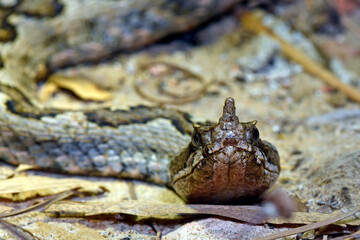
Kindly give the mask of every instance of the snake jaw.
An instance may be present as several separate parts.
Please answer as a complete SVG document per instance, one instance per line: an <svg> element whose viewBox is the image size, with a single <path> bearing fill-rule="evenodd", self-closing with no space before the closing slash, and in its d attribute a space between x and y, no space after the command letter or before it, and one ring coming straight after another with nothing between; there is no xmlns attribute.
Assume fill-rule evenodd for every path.
<svg viewBox="0 0 360 240"><path fill-rule="evenodd" d="M260 139L258 129L255 127L256 121L241 123L235 113L235 101L231 98L226 98L223 111L218 123L211 126L194 126L193 141L180 154L171 161L170 166L170 174L173 186L177 193L188 202L205 203L230 203L245 198L253 197L257 196L265 191L276 182L280 171L279 156L275 148L270 144Z"/></svg>

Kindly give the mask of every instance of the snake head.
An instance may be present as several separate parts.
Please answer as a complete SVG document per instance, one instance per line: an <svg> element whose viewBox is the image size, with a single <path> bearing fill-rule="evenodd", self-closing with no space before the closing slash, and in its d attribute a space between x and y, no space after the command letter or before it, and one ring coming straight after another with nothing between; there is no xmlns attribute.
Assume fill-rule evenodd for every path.
<svg viewBox="0 0 360 240"><path fill-rule="evenodd" d="M246 198L257 196L265 191L275 183L280 172L279 155L275 147L269 143L260 139L260 134L256 126L256 121L241 123L236 115L235 102L233 98L226 98L222 115L217 124L209 125L194 125L192 139L188 146L176 157L170 162L170 173L173 187L180 196L189 202L208 203L231 203Z"/></svg>

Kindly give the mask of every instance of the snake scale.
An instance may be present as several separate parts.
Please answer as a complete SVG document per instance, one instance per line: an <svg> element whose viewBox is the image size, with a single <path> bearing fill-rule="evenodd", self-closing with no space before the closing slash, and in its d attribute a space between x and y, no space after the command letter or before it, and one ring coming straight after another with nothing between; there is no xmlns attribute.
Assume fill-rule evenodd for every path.
<svg viewBox="0 0 360 240"><path fill-rule="evenodd" d="M179 111L157 107L135 106L127 110L99 109L95 111L64 111L37 108L33 104L29 83L34 74L29 74L37 65L45 62L52 72L59 68L86 62L95 62L115 52L125 49L136 49L140 46L148 44L170 33L183 31L202 22L209 17L227 9L238 1L209 1L199 4L195 1L186 1L182 2L159 0L158 8L153 8L146 4L136 11L135 4L143 4L147 1L135 1L133 14L122 10L124 1L120 3L119 15L101 16L96 7L90 7L95 11L93 20L87 15L82 21L80 16L74 20L80 26L83 20L88 26L90 19L92 28L86 37L75 39L66 39L70 32L63 32L56 21L31 20L18 22L19 37L13 36L1 51L3 64L0 75L4 83L0 84L0 160L14 165L29 164L39 169L71 174L110 176L143 180L173 187L178 194L189 202L222 203L259 195L276 182L280 171L278 151L269 143L261 140L255 122L241 123L236 115L234 99L226 98L223 113L218 123L210 124L194 123L190 115ZM34 52L12 52L21 41L16 41L26 30L36 32L34 40L30 35L26 38L27 44L33 44ZM126 30L133 18L144 19L145 26L134 25L131 31ZM112 9L118 5L117 1L109 1L105 7ZM24 2L18 5L5 11L15 12ZM17 86L29 87L24 91L18 91ZM88 43L80 44L83 39L91 39ZM24 59L32 59L29 63L24 65ZM103 32L105 26L110 26L107 32ZM68 7L67 14L75 10ZM6 16L5 21L10 14L6 13L1 16ZM118 35L119 31L127 34ZM37 43L40 51L36 51ZM35 54L33 57L25 54Z"/></svg>
<svg viewBox="0 0 360 240"><path fill-rule="evenodd" d="M231 98L226 98L223 114L217 124L206 125L194 124L194 129L191 136L192 121L190 115L178 111L154 107L136 106L127 111L123 110L111 111L107 109L102 109L92 112L70 111L62 112L24 111L5 94L0 94L0 121L1 126L0 139L0 159L11 164L30 164L40 169L66 173L117 177L138 179L173 186L179 195L191 202L227 202L246 197L256 196L268 189L277 179L280 171L279 156L275 147L259 138L259 132L255 126L255 122L241 123L235 113L235 101Z"/></svg>

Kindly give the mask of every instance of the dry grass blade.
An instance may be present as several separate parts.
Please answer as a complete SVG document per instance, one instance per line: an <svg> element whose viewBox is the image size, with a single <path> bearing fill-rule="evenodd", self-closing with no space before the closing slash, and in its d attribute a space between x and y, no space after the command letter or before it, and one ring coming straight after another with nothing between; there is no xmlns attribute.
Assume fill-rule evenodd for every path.
<svg viewBox="0 0 360 240"><path fill-rule="evenodd" d="M327 70L318 63L314 61L290 44L274 33L268 28L262 24L261 20L256 14L250 13L244 13L241 17L241 21L244 27L248 29L257 33L264 33L268 35L274 39L278 41L285 56L303 66L306 71L310 73L319 78L331 86L339 90L345 94L348 98L360 103L360 92L353 87L348 85L344 83L329 71Z"/></svg>
<svg viewBox="0 0 360 240"><path fill-rule="evenodd" d="M304 232L322 227L335 223L356 213L360 211L360 207L358 207L348 212L340 214L340 215L321 221L311 224L285 231L258 238L258 240L271 240L288 236Z"/></svg>
<svg viewBox="0 0 360 240"><path fill-rule="evenodd" d="M360 231L358 231L354 233L349 235L338 237L331 239L334 240L353 240L360 239Z"/></svg>
<svg viewBox="0 0 360 240"><path fill-rule="evenodd" d="M2 213L0 214L0 218L11 217L9 216L14 216L25 213L43 208L57 201L67 198L75 193L72 191L67 191L53 196L50 198L44 201L29 207L21 209L14 210L10 212Z"/></svg>
<svg viewBox="0 0 360 240"><path fill-rule="evenodd" d="M38 240L38 238L36 237L30 232L18 226L4 220L0 219L0 225L7 230L14 236L17 238L15 239L28 240Z"/></svg>
<svg viewBox="0 0 360 240"><path fill-rule="evenodd" d="M0 214L0 218L2 218L14 216L22 214L43 208L55 202L66 198L70 196L75 192L71 191L66 191L68 192L61 193L54 196L44 201L29 207L8 212ZM6 221L2 219L0 219L0 225L1 225L6 229L13 235L17 238L15 239L21 239L28 240L39 239L34 236L28 231L20 227Z"/></svg>

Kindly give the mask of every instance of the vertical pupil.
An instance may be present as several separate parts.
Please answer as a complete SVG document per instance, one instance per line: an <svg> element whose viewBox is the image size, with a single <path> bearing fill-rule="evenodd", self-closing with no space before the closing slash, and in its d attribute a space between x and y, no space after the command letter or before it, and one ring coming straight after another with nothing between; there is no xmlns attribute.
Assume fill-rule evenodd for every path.
<svg viewBox="0 0 360 240"><path fill-rule="evenodd" d="M196 146L200 145L201 139L201 137L199 133L198 132L194 132L192 139L194 141L192 141L195 146Z"/></svg>
<svg viewBox="0 0 360 240"><path fill-rule="evenodd" d="M258 139L259 137L259 132L257 128L254 128L253 131L253 137L254 139Z"/></svg>

